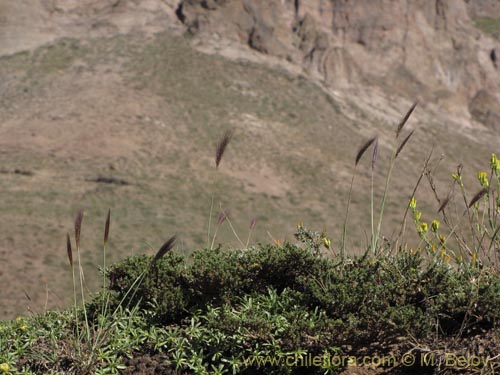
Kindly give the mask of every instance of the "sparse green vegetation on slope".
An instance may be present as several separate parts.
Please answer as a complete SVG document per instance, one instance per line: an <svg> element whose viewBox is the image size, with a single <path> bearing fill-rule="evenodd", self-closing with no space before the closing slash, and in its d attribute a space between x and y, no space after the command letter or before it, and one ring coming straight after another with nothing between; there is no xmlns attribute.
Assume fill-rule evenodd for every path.
<svg viewBox="0 0 500 375"><path fill-rule="evenodd" d="M500 35L500 19L494 18L483 17L475 20L475 26L485 33L491 34L499 39Z"/></svg>
<svg viewBox="0 0 500 375"><path fill-rule="evenodd" d="M109 314L106 318L101 313L103 297L99 294L87 308L91 314L91 338L85 337L82 320L78 337L72 313L51 312L2 324L0 334L0 363L5 363L13 374L98 373L139 373L140 358L147 364L150 358L159 358L158 370L144 373L184 373L301 374L305 358L316 356L324 358L320 365L308 367L309 373L339 373L346 365L328 363L327 356L353 356L360 360L363 355L393 355L396 359L412 349L416 354L436 353L436 361L431 367L437 368L445 350L463 355L470 347L457 345L471 342L478 333L492 338L496 346L489 346L482 355L495 356L500 344L495 335L499 314L497 307L500 302L500 278L489 268L452 268L444 261L426 262L420 253L405 251L393 257L356 258L345 264L318 254L313 249L287 244L228 251L206 249L195 252L193 265L188 266L183 258L170 252L153 264L152 257L137 256L111 267L107 275L111 278ZM144 270L146 275L139 284L133 284ZM425 347L426 351L418 352L417 347ZM264 365L266 359L274 361Z"/></svg>
<svg viewBox="0 0 500 375"><path fill-rule="evenodd" d="M468 222L455 224L458 203L449 195L440 202L439 213L443 215L443 227L436 218L430 225L424 222L416 200L413 196L407 205L421 242L415 247L382 241L379 229L372 225L372 240L362 256L356 256L344 251L332 253L331 240L325 233L313 232L299 225L295 234L296 241L225 250L211 247L195 251L189 260L174 253L175 236L170 238L153 256L134 256L104 269L103 289L85 304L80 252L83 212L79 212L75 220L75 250L68 234L67 257L73 274L74 310L69 312L51 312L0 324L0 371L6 374L119 374L140 373L163 374L300 374L307 368L308 373L335 374L352 365L377 365L404 372L413 371L440 373L444 362L447 373L459 373L464 370L493 374L500 365L495 359L500 346L498 332L500 293L498 266L500 194L500 161L492 154L488 173L480 170L477 177L481 189L471 197L463 181L461 167L452 177L459 188ZM394 151L379 212L373 210L376 197L372 193L371 214L381 221L393 165L413 134L409 132ZM360 148L356 157L356 165L371 148L371 169L373 174L378 158L378 141L375 137ZM456 361L450 365L449 355L483 358L483 362L465 366ZM215 161L217 169L231 137L228 132L217 145ZM105 225L103 260L105 265L110 226L109 210ZM396 139L400 135L415 105L397 126ZM366 358L386 358L386 362L366 363ZM215 225L222 226L227 218L222 214ZM81 305L77 298L77 285L82 293Z"/></svg>

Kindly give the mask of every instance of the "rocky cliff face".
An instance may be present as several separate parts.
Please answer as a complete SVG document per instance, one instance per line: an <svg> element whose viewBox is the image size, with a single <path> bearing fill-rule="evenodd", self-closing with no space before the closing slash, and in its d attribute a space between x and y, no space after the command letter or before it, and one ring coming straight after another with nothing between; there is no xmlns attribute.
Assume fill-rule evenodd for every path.
<svg viewBox="0 0 500 375"><path fill-rule="evenodd" d="M177 5L175 1L143 0L139 1L125 0L26 0L18 1L0 0L0 55L12 54L21 51L29 50L63 37L83 38L109 36L134 32L152 33L175 27L179 25L175 20L175 9Z"/></svg>
<svg viewBox="0 0 500 375"><path fill-rule="evenodd" d="M500 1L496 0L212 0L40 0L27 0L20 2L0 0L0 55L33 48L62 36L79 37L105 36L135 32L152 33L166 29L187 30L198 38L199 44L208 43L215 46L231 43L241 46L236 57L246 54L245 47L287 63L291 63L333 90L374 88L390 94L413 99L417 98L467 119L474 119L492 128L497 128L500 109L500 41L474 27L474 19L478 17L500 18Z"/></svg>
<svg viewBox="0 0 500 375"><path fill-rule="evenodd" d="M307 0L183 0L177 10L178 17L192 33L210 38L223 38L245 44L262 53L290 61L304 68L308 73L317 77L327 86L334 89L378 87L389 93L435 103L440 108L468 118L471 113L478 120L491 127L497 128L500 109L500 77L497 56L500 52L500 42L474 27L473 18L481 16L500 18L500 1L426 0Z"/></svg>

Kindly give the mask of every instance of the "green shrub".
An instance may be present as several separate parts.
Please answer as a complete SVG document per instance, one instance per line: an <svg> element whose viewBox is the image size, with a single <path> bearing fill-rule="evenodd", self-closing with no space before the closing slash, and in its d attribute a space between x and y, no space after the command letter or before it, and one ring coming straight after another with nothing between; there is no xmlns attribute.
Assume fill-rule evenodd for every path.
<svg viewBox="0 0 500 375"><path fill-rule="evenodd" d="M143 255L128 258L122 262L111 267L108 272L110 283L109 289L111 293L110 308L112 310L121 305L129 307L137 306L142 310L147 310L151 312L149 316L158 322L175 322L185 315L185 310L189 302L186 292L186 273L183 258L170 253L154 262L150 257ZM94 302L100 303L101 298L96 298Z"/></svg>

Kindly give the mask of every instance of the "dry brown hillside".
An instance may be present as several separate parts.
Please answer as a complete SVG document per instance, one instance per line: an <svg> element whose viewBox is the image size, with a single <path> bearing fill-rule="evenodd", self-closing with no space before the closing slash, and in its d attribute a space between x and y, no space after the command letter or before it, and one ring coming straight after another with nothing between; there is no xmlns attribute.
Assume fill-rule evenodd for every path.
<svg viewBox="0 0 500 375"><path fill-rule="evenodd" d="M490 152L499 152L499 72L500 43L498 37L499 2L450 0L366 1L150 0L44 0L0 1L0 285L0 318L69 304L70 279L65 252L65 237L79 208L85 209L82 255L90 290L97 290L96 277L101 255L102 230L107 209L112 208L110 261L143 252L152 253L170 234L179 233L178 252L187 253L206 244L206 227L212 194L223 209L229 209L236 231L245 243L250 221L257 217L257 226L250 242L292 239L298 221L316 230L326 229L338 248L356 150L365 140L377 133L380 137L379 159L375 175L376 197L380 198L390 152L397 144L393 133L398 120L416 99L420 103L404 131L417 130L397 162L382 233L390 239L397 228L428 151L435 146L433 161L439 195L444 195L451 184L450 175L459 163L463 164L466 181L474 185L476 170L487 168ZM348 247L354 252L365 247L369 230L369 163L367 159L358 166L349 227ZM215 142L227 128L236 130L219 170L215 171L213 157ZM429 221L436 216L437 204L424 183L417 196ZM228 226L223 226L217 239L227 246L241 246Z"/></svg>

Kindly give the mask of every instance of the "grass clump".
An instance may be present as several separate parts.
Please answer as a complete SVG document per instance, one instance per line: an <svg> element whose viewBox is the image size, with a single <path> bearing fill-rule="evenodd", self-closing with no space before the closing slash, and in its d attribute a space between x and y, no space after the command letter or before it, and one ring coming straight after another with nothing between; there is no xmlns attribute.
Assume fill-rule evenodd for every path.
<svg viewBox="0 0 500 375"><path fill-rule="evenodd" d="M500 19L496 18L485 17L481 17L474 20L475 26L482 31L486 33L494 35L498 38L500 35Z"/></svg>

